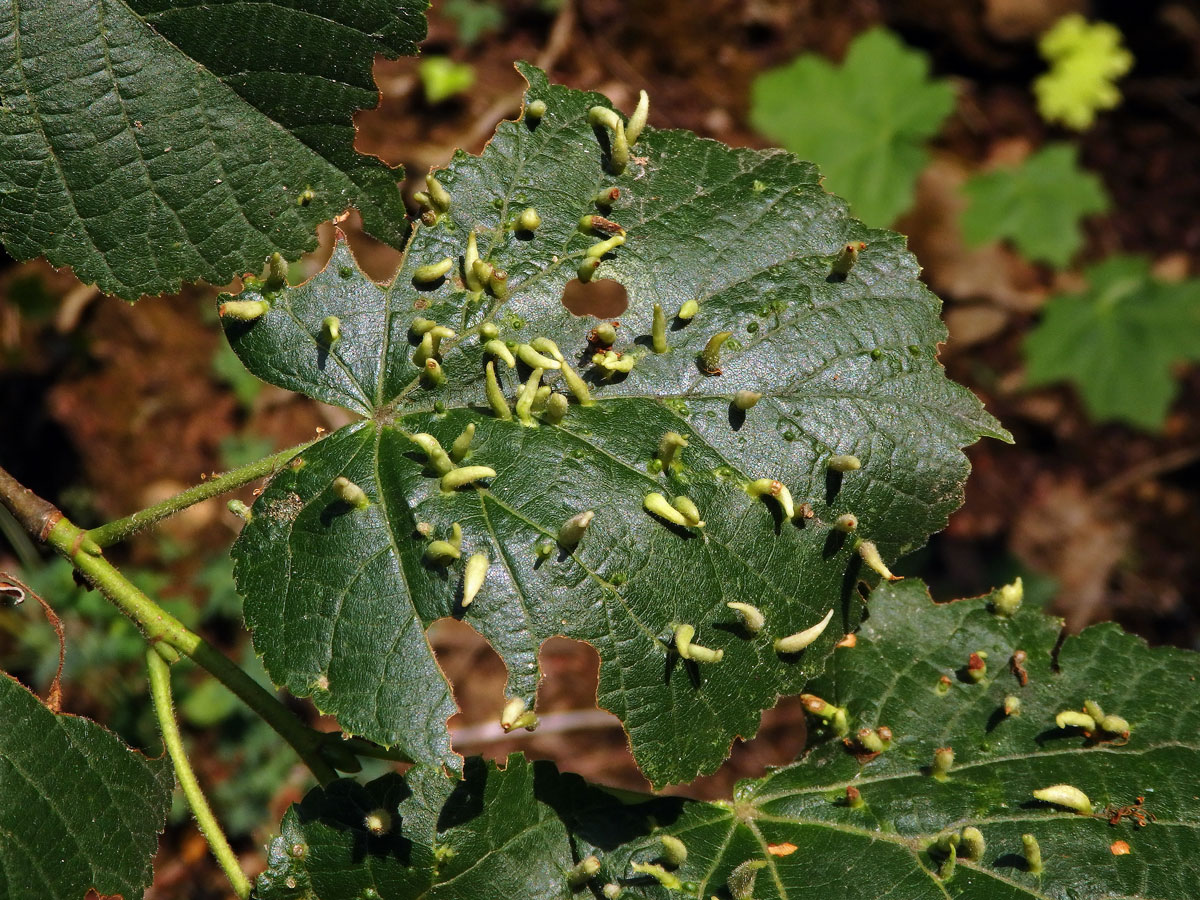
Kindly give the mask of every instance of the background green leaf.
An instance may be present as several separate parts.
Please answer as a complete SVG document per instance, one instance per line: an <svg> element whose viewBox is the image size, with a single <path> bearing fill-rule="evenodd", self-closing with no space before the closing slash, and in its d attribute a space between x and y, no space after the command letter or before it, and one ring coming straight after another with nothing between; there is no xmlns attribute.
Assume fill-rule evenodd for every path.
<svg viewBox="0 0 1200 900"><path fill-rule="evenodd" d="M586 110L604 98L548 85L542 72L526 68L530 97L548 104L541 123L504 122L481 158L460 154L441 176L454 204L439 226L419 229L392 287L381 290L358 273L344 248L311 284L271 296L272 310L253 323L225 321L233 348L256 376L368 416L310 448L262 494L235 548L236 576L256 646L274 680L337 715L344 728L430 761L451 761L444 720L456 710L425 639L424 628L441 616L460 615L488 639L508 665L508 692L534 703L540 643L558 633L594 644L602 659L598 702L624 720L638 762L654 784L688 780L722 762L734 736L754 734L761 711L814 676L837 638L857 624L861 605L853 586L862 573L852 540L831 527L837 515L851 510L890 559L921 544L960 502L967 464L959 448L983 434L1007 436L968 393L947 380L935 354L945 331L899 235L864 229L818 183L815 168L785 153L734 150L683 132L648 131L634 150L638 158L619 179L608 176ZM487 412L478 325L496 321L505 340L549 336L592 383L595 406L573 406L562 424L527 428ZM630 235L599 271L623 284L632 301L621 317L617 348L639 360L625 380L604 381L590 362L587 335L597 320L571 314L559 299L593 238L577 228L599 189L612 183L622 192L612 215ZM418 292L411 281L417 266L462 254L469 228L478 229L482 254L509 273L511 299L471 298L457 276ZM469 460L498 471L487 487L444 493L407 433L430 432L446 447L472 422L478 429ZM465 612L459 605L462 566L429 566L422 533L444 539L456 521L465 529L463 554L486 553L492 565L479 598ZM446 388L431 391L417 383L409 325L417 316L447 323L460 334L442 343ZM693 497L708 524L702 531L668 526L642 509L649 492ZM760 476L782 480L815 517L783 522L775 504L749 498L742 486ZM693 297L701 302L696 319L669 328L669 353L648 352L653 303L673 312ZM579 548L539 561L536 546L554 540L566 519L589 508L597 515ZM696 642L725 652L722 663L697 667L668 650L677 623L696 625ZM837 616L825 636L797 658L779 656L770 640L814 625L832 607ZM681 466L657 475L650 466L662 435L671 429L691 435ZM716 378L702 374L696 358L712 333L733 330ZM725 604L738 599L759 605L770 624L752 640ZM838 248L856 238L870 245L846 280L829 280ZM373 502L363 511L339 505L330 485L340 475L354 481ZM537 205L544 223L534 235L515 234L503 227L527 205ZM826 476L826 460L834 453L858 454L864 468L838 480ZM326 350L315 337L329 314L340 318L342 339ZM730 404L737 389L760 390L764 398L743 416ZM500 365L510 399L519 376Z"/></svg>
<svg viewBox="0 0 1200 900"><path fill-rule="evenodd" d="M1044 308L1042 320L1028 336L1024 345L1027 384L1034 387L1068 380L1078 390L1090 417L1097 421L1116 420L1151 431L1161 430L1178 386L1170 368L1177 363L1200 361L1200 279L1168 284L1151 277L1149 260L1140 257L1114 256L1086 270L1088 288L1080 294L1054 296Z"/></svg>
<svg viewBox="0 0 1200 900"><path fill-rule="evenodd" d="M426 0L363 0L352 4L319 0L224 0L201 4L180 4L159 0L62 0L9 6L0 16L0 98L0 242L19 260L43 254L55 265L71 265L80 279L127 298L178 290L182 281L205 280L219 285L246 271L258 272L271 251L292 259L315 246L315 226L354 205L361 211L367 231L398 246L406 235L405 210L395 183L398 172L354 150L353 112L375 106L379 96L371 74L375 55L412 54L425 33Z"/></svg>
<svg viewBox="0 0 1200 900"><path fill-rule="evenodd" d="M95 722L69 715L56 715L16 680L0 672L0 899L43 898L50 900L80 900L91 887L103 894L139 898L152 879L152 863L174 789L174 776L168 759L148 759Z"/></svg>
<svg viewBox="0 0 1200 900"><path fill-rule="evenodd" d="M849 900L878 896L988 900L1035 898L1186 900L1200 891L1200 717L1200 656L1183 650L1149 647L1112 624L1093 627L1058 644L1060 623L1028 608L1007 619L989 610L990 597L934 605L918 580L877 588L855 648L841 648L814 690L848 709L852 728L891 726L892 747L874 758L858 756L819 726L810 729L811 751L805 760L739 786L731 800L713 803L617 797L513 756L502 773L469 760L463 780L453 785L420 770L403 790L397 780L364 788L340 784L315 792L288 813L261 884L265 897L385 897L570 897L565 876L576 861L595 853L602 867L579 896L601 896L605 884L618 884L624 898L731 897L729 875L745 863L762 863L751 895L758 900L812 896ZM1058 711L1080 708L1086 699L1130 720L1129 740L1055 727ZM679 891L668 891L631 867L661 858L663 833L685 841L688 859L673 874L681 881ZM980 829L987 845L980 859L960 858L951 876L933 841L970 825ZM1097 813L1089 816L1032 799L1033 789L1069 782L1089 794ZM363 826L365 811L380 806L396 811L395 831L384 840L369 838ZM1140 795L1155 819L1141 828L1127 815L1112 825L1104 808L1131 805ZM944 782L927 773L936 748L953 747L957 761ZM1037 837L1045 866L1040 876L1026 870L1020 836ZM987 651L988 672L980 684L964 676L967 657ZM1017 649L1025 650L1025 685L1009 665ZM1005 716L1001 707L1008 694L1021 698L1020 715ZM855 809L845 802L847 785L857 786L865 805ZM1117 841L1129 844L1129 854L1114 853Z"/></svg>
<svg viewBox="0 0 1200 900"><path fill-rule="evenodd" d="M971 177L963 186L969 203L962 216L961 223L965 239L975 245L1006 238L1028 259L1047 262L1057 267L1066 266L1083 245L1085 239L1079 222L1085 216L1109 209L1109 198L1099 177L1078 168L1076 148L1069 144L1050 144L1028 157L1019 166L982 172Z"/></svg>
<svg viewBox="0 0 1200 900"><path fill-rule="evenodd" d="M924 143L935 135L954 106L954 90L948 80L930 80L928 57L908 47L890 31L876 27L855 37L840 68L818 54L803 54L787 65L758 75L752 87L750 117L755 128L790 151L819 165L828 189L848 198L854 215L871 225L888 226L911 205L916 178L929 160Z"/></svg>

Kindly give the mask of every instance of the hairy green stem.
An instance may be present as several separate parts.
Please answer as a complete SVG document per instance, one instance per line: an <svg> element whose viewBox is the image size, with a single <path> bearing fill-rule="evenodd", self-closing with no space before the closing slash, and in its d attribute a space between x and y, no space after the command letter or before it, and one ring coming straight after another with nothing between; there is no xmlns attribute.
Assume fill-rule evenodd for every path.
<svg viewBox="0 0 1200 900"><path fill-rule="evenodd" d="M298 453L312 445L316 441L309 441L232 470L181 492L165 500L125 517L90 530L87 536L103 547L111 545L157 522L203 501L241 487L259 478L273 474L281 468Z"/></svg>
<svg viewBox="0 0 1200 900"><path fill-rule="evenodd" d="M189 630L131 583L101 555L88 552L86 545L87 534L61 515L49 529L45 539L72 563L81 574L123 612L137 623L153 645L165 645L191 658L220 681L262 718L294 748L319 781L325 783L336 778L336 774L319 752L321 734L309 728L267 690L200 636Z"/></svg>
<svg viewBox="0 0 1200 900"><path fill-rule="evenodd" d="M200 830L204 836L214 857L228 878L237 896L243 900L247 900L251 890L250 881L239 865L237 858L209 805L187 756L175 716L170 681L170 670L167 662L152 648L147 651L147 661L150 692L165 747L171 759L178 781Z"/></svg>

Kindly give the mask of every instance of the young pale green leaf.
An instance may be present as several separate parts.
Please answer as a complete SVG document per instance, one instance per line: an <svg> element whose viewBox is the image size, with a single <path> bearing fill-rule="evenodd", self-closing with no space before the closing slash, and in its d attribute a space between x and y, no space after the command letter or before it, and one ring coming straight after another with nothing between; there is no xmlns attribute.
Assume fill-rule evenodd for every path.
<svg viewBox="0 0 1200 900"><path fill-rule="evenodd" d="M254 321L225 320L230 343L250 369L265 380L353 410L366 418L311 447L266 489L234 550L247 621L272 678L337 716L344 728L429 761L451 761L445 721L456 709L424 636L437 618L460 615L488 639L508 665L508 694L535 704L538 647L553 634L588 641L601 656L599 702L624 720L639 764L655 784L688 780L719 765L735 736L754 734L761 710L803 685L861 613L854 582L864 574L852 537L832 527L839 514L854 512L862 535L892 558L921 544L959 504L967 463L959 449L984 434L1007 437L970 394L947 380L935 354L945 331L899 235L866 229L820 186L815 168L781 151L734 150L684 132L645 130L623 176L607 175L607 134L588 125L588 110L605 98L549 85L541 72L526 68L530 99L547 105L540 122L504 122L481 158L460 154L439 178L453 199L437 226L417 229L399 274L386 290L365 280L344 247L311 283L270 296L271 311ZM621 192L609 214L627 234L602 260L595 283L628 291L612 359L633 370L608 376L588 338L598 319L572 314L560 300L588 248L605 238L579 230L599 191L611 185ZM472 229L483 260L508 273L507 300L465 290L463 265ZM448 491L459 475L409 436L431 434L447 451L469 423L477 427L463 466L493 472ZM571 403L563 418L525 411L514 400L533 372L530 360ZM818 623L832 607L835 621L804 653L778 654L772 642ZM430 321L456 332L439 341L441 387L419 376ZM481 589L465 611L459 604L465 560L481 552L492 562ZM652 352L654 305L672 312L698 299L696 316L666 324L667 352ZM748 599L763 612L766 627L749 635L727 602ZM508 419L493 414L485 388L486 365L496 369ZM338 502L332 483L342 476L366 492L365 508ZM868 244L844 279L830 274L847 241ZM693 643L714 652L680 658L672 634L684 624L694 626ZM417 268L450 257L457 268L433 284L412 280ZM796 517L786 521L782 495L745 490L760 478L788 487ZM578 403L554 353L589 385L593 405ZM658 446L669 431L687 436L670 465L662 467ZM710 337L725 332L716 376L701 359ZM543 221L533 233L505 227L531 205ZM581 539L561 539L564 523L593 510ZM321 322L336 315L342 336L330 347L319 341ZM860 471L828 473L829 456L858 456ZM649 512L646 497L660 494L689 512ZM743 389L763 395L748 411L732 402ZM515 369L507 364L492 341L512 341Z"/></svg>
<svg viewBox="0 0 1200 900"><path fill-rule="evenodd" d="M1151 277L1149 261L1141 257L1111 257L1085 271L1089 286L1083 293L1055 297L1044 307L1042 320L1027 338L1024 346L1029 386L1039 386L1064 381L1071 382L1079 392L1090 416L1097 421L1116 420L1150 431L1161 430L1178 387L1170 367L1179 363L1200 361L1200 279L1168 284Z"/></svg>
<svg viewBox="0 0 1200 900"><path fill-rule="evenodd" d="M1176 649L1152 649L1112 624L1093 627L1058 644L1061 624L1030 608L1002 617L991 607L998 594L935 606L918 581L877 588L856 647L842 648L813 690L849 711L851 731L888 725L892 744L874 757L815 727L807 759L739 786L729 802L703 803L670 798L618 799L548 765L511 758L502 772L471 759L457 784L419 768L403 788L398 778L364 788L340 783L313 793L288 813L260 884L263 898L360 898L375 889L380 897L569 898L568 875L579 861L595 855L600 867L575 896L605 896L605 885L616 884L625 898L751 898L771 900L813 896L850 900L880 896L917 900L1038 900L1042 898L1190 900L1200 894L1200 656ZM1082 709L1086 700L1128 720L1129 736L1057 727L1054 716L1065 708ZM398 831L375 843L361 825L365 811L384 805ZM955 760L944 781L933 778L929 768L938 749L953 748ZM971 653L986 653L987 677L978 682L965 671ZM1040 848L1042 872L1031 872L1022 836L1031 834ZM1077 799L1064 784L1088 795L1092 815L1051 801ZM663 835L682 840L687 858L670 865ZM1020 713L1005 715L1005 699L1020 697ZM646 866L656 866L675 889L664 888ZM946 849L953 834L959 841L953 868ZM1033 797L1054 785L1049 801Z"/></svg>
<svg viewBox="0 0 1200 900"><path fill-rule="evenodd" d="M970 178L964 188L969 204L962 216L961 223L965 239L975 245L995 240L1008 239L1026 258L1060 267L1066 266L1084 243L1080 221L1085 216L1106 211L1110 200L1100 179L1078 167L1076 149L1070 144L1051 144L1032 155L1015 168L1003 168L979 173Z"/></svg>
<svg viewBox="0 0 1200 900"><path fill-rule="evenodd" d="M258 271L265 257L276 250L291 260L315 246L315 226L353 205L361 211L366 229L398 247L407 233L404 207L395 183L398 172L354 150L353 112L375 106L379 96L371 74L374 57L412 54L425 33L426 0L360 0L354 3L270 2L263 0L186 4L149 0L59 0L7 6L0 14L0 84L0 242L18 259L44 254L54 265L71 265L79 279L134 301L139 295L177 291L184 280L223 283L248 270Z"/></svg>
<svg viewBox="0 0 1200 900"><path fill-rule="evenodd" d="M1063 17L1039 39L1038 50L1052 68L1035 80L1033 87L1040 113L1046 121L1083 131L1091 126L1098 111L1114 108L1120 103L1121 96L1115 82L1132 68L1134 59L1122 44L1122 33L1115 25L1105 22L1088 23L1082 15L1075 13Z"/></svg>
<svg viewBox="0 0 1200 900"><path fill-rule="evenodd" d="M754 127L792 152L819 165L828 188L850 199L852 213L870 225L888 226L911 205L916 178L927 162L926 141L934 136L954 107L954 90L947 80L930 80L928 59L923 53L909 48L891 32L877 27L856 37L839 68L817 54L803 54L787 65L759 75L752 88L750 117Z"/></svg>
<svg viewBox="0 0 1200 900"><path fill-rule="evenodd" d="M44 898L48 900L79 900L92 888L100 894L139 898L151 882L153 860L174 789L174 777L168 758L148 759L95 722L73 716L55 714L16 680L0 672L0 898Z"/></svg>

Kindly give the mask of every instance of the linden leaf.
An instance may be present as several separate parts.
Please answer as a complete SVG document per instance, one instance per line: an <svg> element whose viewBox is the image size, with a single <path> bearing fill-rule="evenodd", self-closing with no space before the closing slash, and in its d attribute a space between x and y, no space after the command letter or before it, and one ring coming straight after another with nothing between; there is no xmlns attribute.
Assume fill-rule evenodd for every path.
<svg viewBox="0 0 1200 900"><path fill-rule="evenodd" d="M439 177L453 201L436 226L417 228L399 273L386 289L367 281L341 246L327 269L305 286L240 300L258 319L223 318L233 348L255 375L363 416L308 449L264 491L234 549L235 574L257 649L274 680L333 714L347 731L404 749L417 760L454 764L444 721L457 710L426 639L425 629L441 616L460 616L485 636L508 665L508 694L534 709L540 644L555 634L588 641L601 655L599 703L624 721L638 762L655 785L688 780L722 762L734 737L754 734L762 710L801 688L862 613L855 584L864 573L853 536L834 527L846 512L890 560L924 542L959 504L968 464L959 449L984 434L1007 437L968 392L947 380L935 352L946 330L900 235L863 228L819 183L814 167L780 151L735 150L685 132L646 130L624 174L608 175L607 139L587 122L601 96L549 85L541 72L525 67L530 100L547 106L539 121L504 122L480 158L460 153ZM609 213L628 236L604 258L592 288L629 293L611 359L632 371L612 373L596 363L595 319L566 309L563 291L603 236L581 231L580 215L597 214L596 195L612 186L621 194ZM524 426L512 400L536 372L504 363L508 348L486 351L485 325L514 347L540 337L553 341L595 402L579 404L561 371L543 364L545 386L572 399L561 421L535 406ZM472 232L485 261L508 273L504 297L469 289L462 266ZM469 426L476 429L469 453L446 480L411 436L428 433L447 450ZM656 494L692 500L705 527L673 525L644 505ZM436 351L445 384L426 380L419 319L449 328ZM820 623L832 609L832 625L804 652L776 653L772 641ZM478 553L488 560L483 586L468 608L460 605L467 560ZM747 493L758 478L788 486L798 512L792 520L772 497ZM723 659L681 658L673 635L678 626L694 627L693 642ZM506 418L493 414L484 384L487 361L496 365ZM672 465L655 464L660 443L669 431L688 436ZM590 510L595 515L579 543L558 540L565 522ZM755 604L768 625L752 634L728 602ZM652 352L654 304L667 311L666 353ZM848 242L868 244L845 278L832 271ZM710 337L735 334L722 348L717 376L702 359ZM862 469L835 476L826 470L832 455L858 456ZM421 268L448 259L454 267L433 280L416 277ZM540 213L536 231L511 227L529 206ZM731 402L740 390L763 395L748 411ZM473 465L493 474L452 486ZM674 313L694 299L700 311L687 322ZM460 558L448 547L456 523L462 530ZM338 339L327 341L330 316L337 319Z"/></svg>
<svg viewBox="0 0 1200 900"><path fill-rule="evenodd" d="M1062 18L1039 38L1039 50L1044 59L1051 64L1050 70L1035 80L1033 87L1041 116L1049 122L1062 124L1081 132L1092 125L1097 111L1115 108L1122 98L1114 82L1130 70L1134 61L1132 56L1122 45L1122 34L1116 26L1103 22L1089 24L1081 14L1072 14Z"/></svg>
<svg viewBox="0 0 1200 900"><path fill-rule="evenodd" d="M852 213L870 225L888 226L912 204L916 179L929 160L924 144L937 133L954 106L954 90L948 80L930 80L927 55L905 46L891 31L876 27L856 37L839 68L817 54L803 54L787 65L758 75L752 87L750 117L755 128L802 158L816 162L823 174L825 187L850 199Z"/></svg>
<svg viewBox="0 0 1200 900"><path fill-rule="evenodd" d="M1053 297L1044 308L1041 321L1025 340L1026 382L1033 387L1064 381L1074 384L1091 418L1096 421L1121 421L1149 431L1161 430L1178 387L1171 368L1178 363L1200 361L1200 279L1168 284L1151 277L1148 259L1117 255L1085 270L1089 286L1083 293Z"/></svg>
<svg viewBox="0 0 1200 900"><path fill-rule="evenodd" d="M404 781L394 775L365 787L343 781L313 792L288 812L258 889L264 900L338 900L432 898L715 898L773 900L818 896L844 900L886 896L906 900L1039 900L1043 898L1189 900L1200 894L1200 655L1173 648L1153 648L1109 623L1061 639L1061 623L1031 608L1003 617L991 609L999 594L934 605L920 583L912 580L876 589L856 647L840 649L813 690L849 713L848 744L812 719L809 754L802 761L738 785L732 799L713 803L611 794L543 764L510 757L504 770L470 759L460 780L418 768ZM1128 735L1056 725L1060 711L1081 711L1085 703L1127 720ZM890 727L890 745L876 756L861 752L857 730ZM942 780L931 776L934 753L953 748L954 762ZM1033 795L1064 784L1050 796L1091 802L1091 814ZM965 674L971 653L988 655L979 681ZM1024 835L1037 841L1042 870L1032 872ZM381 810L392 830L376 835L366 825Z"/></svg>
<svg viewBox="0 0 1200 900"><path fill-rule="evenodd" d="M379 94L371 73L375 55L412 54L425 33L426 0L366 0L340 4L262 0L174 3L163 0L47 0L6 5L0 19L0 242L19 260L43 254L55 266L71 265L79 279L134 301L141 295L178 291L182 282L202 280L221 285L247 271L257 272L272 251L292 260L316 245L315 227L353 205L361 211L368 232L399 247L407 235L405 209L395 182L400 173L354 150L354 112L376 106Z"/></svg>
<svg viewBox="0 0 1200 900"><path fill-rule="evenodd" d="M1087 215L1106 211L1109 207L1109 198L1099 177L1078 168L1076 148L1068 144L1051 144L1025 159L1019 166L978 173L969 179L964 188L969 204L962 216L961 222L965 240L975 245L1007 238L1027 259L1047 262L1057 267L1065 267L1082 246L1084 240L1080 220Z"/></svg>
<svg viewBox="0 0 1200 900"><path fill-rule="evenodd" d="M102 894L138 898L150 884L159 831L163 830L174 787L174 775L168 758L147 759L97 723L75 716L55 714L15 679L0 672L0 898L43 898L47 900L80 900L91 888Z"/></svg>

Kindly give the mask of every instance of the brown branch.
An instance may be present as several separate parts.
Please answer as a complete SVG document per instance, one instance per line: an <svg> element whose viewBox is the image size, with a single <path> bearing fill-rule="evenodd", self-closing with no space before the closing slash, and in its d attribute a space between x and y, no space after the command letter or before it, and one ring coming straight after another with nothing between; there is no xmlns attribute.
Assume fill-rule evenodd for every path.
<svg viewBox="0 0 1200 900"><path fill-rule="evenodd" d="M32 535L44 542L50 530L62 514L56 507L19 483L10 473L0 466L0 501L6 506L21 525Z"/></svg>

